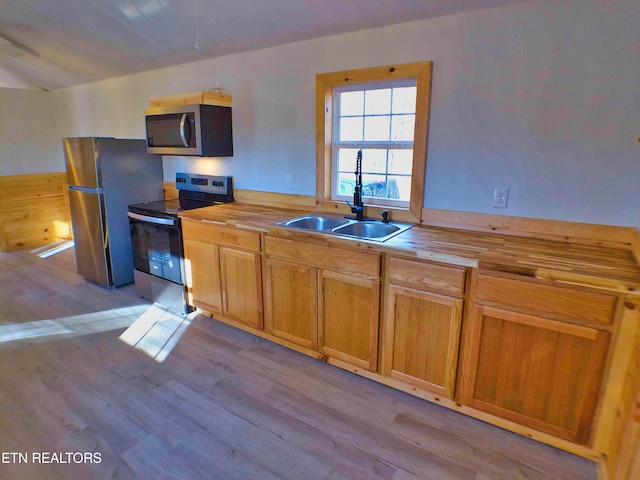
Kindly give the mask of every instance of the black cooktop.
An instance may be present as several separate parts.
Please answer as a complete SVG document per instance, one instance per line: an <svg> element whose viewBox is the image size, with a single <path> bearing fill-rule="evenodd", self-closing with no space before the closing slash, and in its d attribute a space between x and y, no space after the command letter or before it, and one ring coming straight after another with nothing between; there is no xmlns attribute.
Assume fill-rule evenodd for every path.
<svg viewBox="0 0 640 480"><path fill-rule="evenodd" d="M148 202L131 205L127 208L134 213L158 215L169 215L176 216L181 211L211 206L222 203L223 202L216 202L176 198L178 199L170 199L152 202Z"/></svg>
<svg viewBox="0 0 640 480"><path fill-rule="evenodd" d="M211 206L224 203L230 203L234 201L233 194L233 181L232 177L197 175L185 173L176 173L176 187L179 191L179 198L147 202L128 206L128 210L134 213L159 217L177 217L178 212Z"/></svg>

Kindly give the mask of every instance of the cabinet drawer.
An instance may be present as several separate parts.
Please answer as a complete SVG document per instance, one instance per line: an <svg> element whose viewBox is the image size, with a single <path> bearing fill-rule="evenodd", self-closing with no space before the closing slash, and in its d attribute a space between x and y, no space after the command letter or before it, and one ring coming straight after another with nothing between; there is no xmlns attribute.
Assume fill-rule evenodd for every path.
<svg viewBox="0 0 640 480"><path fill-rule="evenodd" d="M372 252L364 252L321 245L303 243L290 240L266 236L265 241L265 251L268 256L296 262L322 269L335 270L348 274L354 274L374 279L378 279L380 275L380 254Z"/></svg>
<svg viewBox="0 0 640 480"><path fill-rule="evenodd" d="M243 249L256 252L260 252L260 234L256 232L244 230L239 228L221 226L199 221L195 221L190 219L182 219L183 238L199 242L234 247L239 247Z"/></svg>
<svg viewBox="0 0 640 480"><path fill-rule="evenodd" d="M571 320L585 322L593 322L604 325L610 325L613 321L616 305L617 297L612 295L519 280L479 274L475 298L477 304L500 305L525 312L563 320Z"/></svg>
<svg viewBox="0 0 640 480"><path fill-rule="evenodd" d="M421 290L427 290L448 295L461 297L464 293L465 271L463 268L453 267L412 260L390 257L388 265L388 277L391 283L404 286L411 287Z"/></svg>

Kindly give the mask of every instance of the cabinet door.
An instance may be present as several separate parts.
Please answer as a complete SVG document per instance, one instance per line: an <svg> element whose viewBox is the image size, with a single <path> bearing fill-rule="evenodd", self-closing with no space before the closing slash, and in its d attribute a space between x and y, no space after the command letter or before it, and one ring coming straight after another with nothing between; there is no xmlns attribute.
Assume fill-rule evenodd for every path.
<svg viewBox="0 0 640 480"><path fill-rule="evenodd" d="M382 373L408 383L452 398L455 386L459 347L463 300L443 295L433 294L390 284L388 291L388 301L386 305L385 326L385 353L383 357Z"/></svg>
<svg viewBox="0 0 640 480"><path fill-rule="evenodd" d="M378 281L350 276L322 270L321 275L319 329L318 338L319 350L335 358L372 371L376 371L377 365L379 293L380 286Z"/></svg>
<svg viewBox="0 0 640 480"><path fill-rule="evenodd" d="M266 330L273 335L314 350L317 348L317 269L303 265L271 259L266 259L266 266L265 304L266 310Z"/></svg>
<svg viewBox="0 0 640 480"><path fill-rule="evenodd" d="M220 271L219 256L218 247L210 244L184 239L184 246L186 282L188 291L188 300L190 305L206 310L213 313L222 313L222 301Z"/></svg>
<svg viewBox="0 0 640 480"><path fill-rule="evenodd" d="M465 358L463 366L462 402L472 407L547 433L583 444L588 443L610 337L610 333L591 328L488 307L474 307L471 312L469 330L465 334Z"/></svg>
<svg viewBox="0 0 640 480"><path fill-rule="evenodd" d="M223 312L228 317L246 324L257 329L262 329L262 292L260 258L259 254L220 247L220 259L222 290Z"/></svg>

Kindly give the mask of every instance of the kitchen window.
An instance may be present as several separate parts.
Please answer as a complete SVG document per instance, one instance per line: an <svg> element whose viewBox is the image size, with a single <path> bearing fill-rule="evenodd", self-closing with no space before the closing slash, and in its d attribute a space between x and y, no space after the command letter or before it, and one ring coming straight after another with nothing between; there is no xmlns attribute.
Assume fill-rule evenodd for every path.
<svg viewBox="0 0 640 480"><path fill-rule="evenodd" d="M408 211L411 220L420 221L423 201L431 75L431 62L417 63L317 75L317 199L320 204L331 203L335 205L353 199L357 150L362 150L363 194L365 205Z"/></svg>

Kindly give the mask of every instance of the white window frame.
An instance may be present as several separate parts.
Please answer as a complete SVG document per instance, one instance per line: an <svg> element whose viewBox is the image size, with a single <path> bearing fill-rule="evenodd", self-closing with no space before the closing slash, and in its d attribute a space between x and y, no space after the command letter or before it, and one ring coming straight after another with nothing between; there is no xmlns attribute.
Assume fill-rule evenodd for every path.
<svg viewBox="0 0 640 480"><path fill-rule="evenodd" d="M409 86L418 87L415 78L398 80L371 82L338 86L334 88L332 155L332 174L331 199L344 202L353 200L353 196L339 194L338 156L339 148L346 148L365 149L370 148L393 149L404 149L413 150L413 139L409 141L365 141L340 141L340 93L352 91L362 91L380 89L389 89ZM362 195L366 204L408 209L410 200L403 200L366 196ZM363 172L363 175L371 174L384 175L388 180L389 174L388 167L386 173ZM406 176L411 179L412 175L390 175L395 176ZM390 111L389 116L394 117ZM415 115L415 108L413 114Z"/></svg>
<svg viewBox="0 0 640 480"><path fill-rule="evenodd" d="M317 210L348 213L349 209L345 202L331 199L332 180L336 175L333 169L333 106L335 88L346 85L386 81L400 81L404 79L416 79L416 111L413 148L413 157L411 181L411 195L408 208L386 205L378 206L365 202L366 216L377 216L380 210L385 209L392 211L392 218L419 223L421 219L424 199L424 191L432 70L432 62L418 62L412 63L337 72L316 75L316 206Z"/></svg>

